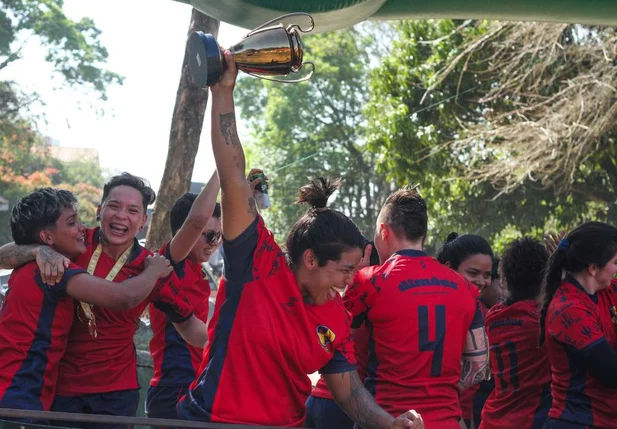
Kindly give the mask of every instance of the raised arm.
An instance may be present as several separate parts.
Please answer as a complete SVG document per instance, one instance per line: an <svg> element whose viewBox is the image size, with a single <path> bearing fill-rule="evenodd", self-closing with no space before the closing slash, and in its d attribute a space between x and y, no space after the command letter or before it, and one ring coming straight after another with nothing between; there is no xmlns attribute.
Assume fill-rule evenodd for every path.
<svg viewBox="0 0 617 429"><path fill-rule="evenodd" d="M462 357L462 367L460 385L463 389L468 388L479 383L486 378L489 370L488 365L489 360L488 349L488 341L484 326L476 327L472 326L468 333Z"/></svg>
<svg viewBox="0 0 617 429"><path fill-rule="evenodd" d="M98 306L115 310L126 310L136 307L148 296L159 279L168 275L172 269L166 258L157 255L146 258L146 269L139 275L119 283L114 283L85 273L75 275L68 280L66 292L70 296L77 300Z"/></svg>
<svg viewBox="0 0 617 429"><path fill-rule="evenodd" d="M70 260L54 250L50 247L43 245L17 245L14 243L9 243L0 247L0 268L9 269L13 269L35 260L39 266L43 282L50 285L56 284L60 282L65 270L70 265Z"/></svg>
<svg viewBox="0 0 617 429"><path fill-rule="evenodd" d="M212 216L216 203L216 199L220 188L218 175L215 170L207 185L201 191L193 203L186 219L183 224L171 240L170 247L170 255L173 263L178 263L186 259L193 247L199 239L206 225Z"/></svg>
<svg viewBox="0 0 617 429"><path fill-rule="evenodd" d="M227 68L219 83L211 88L212 100L212 119L211 124L213 152L219 177L222 194L221 200L222 212L222 228L223 236L228 240L232 240L244 232L257 216L257 210L253 193L245 177L245 155L237 133L236 118L234 108L233 91L237 74L237 69L230 51L225 51L225 57Z"/></svg>
<svg viewBox="0 0 617 429"><path fill-rule="evenodd" d="M207 325L193 314L189 319L184 322L174 323L174 326L186 342L195 347L201 348L205 348L208 339L207 334Z"/></svg>
<svg viewBox="0 0 617 429"><path fill-rule="evenodd" d="M378 405L371 394L365 389L356 370L348 372L331 374L322 374L324 379L336 402L345 412L348 416L364 429L411 428L419 429L424 427L422 419L415 411L408 411L395 419Z"/></svg>

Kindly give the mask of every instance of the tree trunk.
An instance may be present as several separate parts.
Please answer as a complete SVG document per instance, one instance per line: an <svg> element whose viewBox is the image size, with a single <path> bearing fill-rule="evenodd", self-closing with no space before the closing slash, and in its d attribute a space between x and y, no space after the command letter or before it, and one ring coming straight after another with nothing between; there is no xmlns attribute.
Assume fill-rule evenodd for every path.
<svg viewBox="0 0 617 429"><path fill-rule="evenodd" d="M187 52L185 48L185 53L175 107L172 119L169 144L165 168L151 220L147 233L146 248L153 250L159 249L171 236L169 221L169 212L177 198L189 190L194 166L194 162L198 149L208 97L208 91L198 88L190 83ZM188 35L195 31L201 31L218 36L219 21L193 9Z"/></svg>

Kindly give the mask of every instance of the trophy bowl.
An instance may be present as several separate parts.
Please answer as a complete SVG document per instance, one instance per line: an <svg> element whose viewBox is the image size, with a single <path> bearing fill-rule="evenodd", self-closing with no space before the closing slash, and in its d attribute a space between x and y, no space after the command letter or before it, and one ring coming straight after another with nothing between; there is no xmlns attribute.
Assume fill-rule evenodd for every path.
<svg viewBox="0 0 617 429"><path fill-rule="evenodd" d="M303 13L292 13L274 19L251 31L241 41L230 48L238 69L250 75L264 79L286 83L302 82L310 79L315 69L314 63L308 62L303 62L303 49L300 34L312 31L314 27L314 21L310 15ZM216 84L227 67L223 57L223 51L213 35L197 31L190 35L188 47L189 73L193 83L202 88L209 87ZM285 27L280 21L291 16L305 16L310 19L311 25L308 29L302 30L296 23ZM292 73L298 73L304 65L309 65L311 69L307 75L299 79L291 80L276 79L270 76L287 76Z"/></svg>

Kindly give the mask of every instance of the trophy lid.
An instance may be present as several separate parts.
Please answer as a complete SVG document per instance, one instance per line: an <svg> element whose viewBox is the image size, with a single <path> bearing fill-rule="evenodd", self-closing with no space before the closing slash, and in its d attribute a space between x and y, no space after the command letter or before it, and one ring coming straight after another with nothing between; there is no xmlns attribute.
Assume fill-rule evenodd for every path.
<svg viewBox="0 0 617 429"><path fill-rule="evenodd" d="M204 33L200 31L196 31L191 34L188 47L189 63L189 70L192 81L201 88L211 86L217 83L223 70L222 60L220 48L213 35Z"/></svg>

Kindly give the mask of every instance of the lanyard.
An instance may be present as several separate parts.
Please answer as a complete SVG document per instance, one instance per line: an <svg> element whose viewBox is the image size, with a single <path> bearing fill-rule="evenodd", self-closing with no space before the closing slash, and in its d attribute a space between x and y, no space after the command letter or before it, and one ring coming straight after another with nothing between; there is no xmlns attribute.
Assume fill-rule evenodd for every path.
<svg viewBox="0 0 617 429"><path fill-rule="evenodd" d="M132 244L120 257L116 262L104 280L112 282L128 260L133 248ZM90 304L84 302L80 302L81 307L85 315L88 320L88 324L90 335L96 338L97 336L95 315L92 310L93 306ZM99 244L90 259L87 270L90 275L94 275L95 270L102 252L102 246Z"/></svg>

